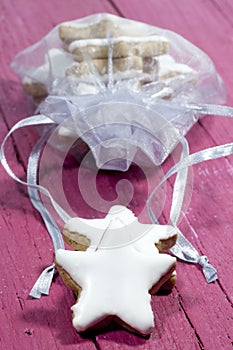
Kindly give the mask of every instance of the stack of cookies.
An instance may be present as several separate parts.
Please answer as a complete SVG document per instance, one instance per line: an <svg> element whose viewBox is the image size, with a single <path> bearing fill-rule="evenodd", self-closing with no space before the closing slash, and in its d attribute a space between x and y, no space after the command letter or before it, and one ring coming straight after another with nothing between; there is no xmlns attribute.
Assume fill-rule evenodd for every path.
<svg viewBox="0 0 233 350"><path fill-rule="evenodd" d="M141 23L136 27L124 25L116 18L109 15L98 17L92 22L74 21L62 23L58 29L61 48L51 48L45 55L45 64L35 69L31 69L23 80L25 91L33 97L35 104L40 103L48 94L59 95L71 95L94 94L99 93L101 89L116 83L127 84L127 87L135 91L139 91L143 85L158 81L167 81L173 77L195 76L194 70L186 64L176 62L174 58L169 54L169 42L167 38L159 35L155 35L151 32L146 31L147 26L143 27ZM169 91L169 96L164 96L167 98L172 94Z"/></svg>

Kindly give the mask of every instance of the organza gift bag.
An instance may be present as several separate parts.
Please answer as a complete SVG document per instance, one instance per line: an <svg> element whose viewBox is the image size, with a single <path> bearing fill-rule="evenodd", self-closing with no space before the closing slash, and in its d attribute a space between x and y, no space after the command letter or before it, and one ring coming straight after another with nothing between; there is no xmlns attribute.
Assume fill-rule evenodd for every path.
<svg viewBox="0 0 233 350"><path fill-rule="evenodd" d="M155 165L161 164L171 152L178 142L180 137L185 135L200 115L197 111L190 110L188 105L204 103L223 103L225 99L224 86L209 57L199 49L177 34L160 28L107 14L97 14L85 18L60 24L37 43L18 54L11 67L20 75L26 92L31 95L38 106L38 112L50 117L59 126L57 141L54 146L62 148L64 143L81 138L82 142L76 149L77 154L90 148L94 156L97 167L104 169L127 170L134 159L138 164L145 163L148 156ZM145 150L146 157L137 156L139 148Z"/></svg>

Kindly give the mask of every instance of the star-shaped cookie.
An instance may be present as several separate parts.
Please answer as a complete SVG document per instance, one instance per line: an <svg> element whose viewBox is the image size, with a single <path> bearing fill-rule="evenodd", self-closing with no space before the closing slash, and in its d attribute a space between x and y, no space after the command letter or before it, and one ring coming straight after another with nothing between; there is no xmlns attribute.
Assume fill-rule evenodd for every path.
<svg viewBox="0 0 233 350"><path fill-rule="evenodd" d="M79 297L76 304L72 307L73 315L73 324L77 331L82 332L108 323L113 319L128 329L138 332L144 336L151 332L154 325L153 313L151 307L151 294L155 293L171 276L176 267L176 259L166 254L161 254L155 244L159 247L165 247L164 242L174 241L176 235L173 228L169 226L151 225L142 225L127 208L118 206L112 208L105 219L96 219L89 228L89 233L83 232L84 228L77 217L66 224L64 232L71 242L84 237L89 240L90 246L86 251L71 251L60 249L56 251L56 265L66 284L74 290L79 291ZM106 236L120 234L130 232L129 236L132 240L112 247L107 239L109 245L100 246ZM94 231L90 227L96 228L97 237L93 238ZM137 237L133 240L133 231Z"/></svg>

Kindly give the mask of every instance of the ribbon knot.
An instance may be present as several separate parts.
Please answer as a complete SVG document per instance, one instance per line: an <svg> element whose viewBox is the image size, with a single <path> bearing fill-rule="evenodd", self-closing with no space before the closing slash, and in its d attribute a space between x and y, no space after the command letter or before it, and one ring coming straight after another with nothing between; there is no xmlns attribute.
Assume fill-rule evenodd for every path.
<svg viewBox="0 0 233 350"><path fill-rule="evenodd" d="M200 256L197 261L197 263L201 266L207 282L209 283L213 282L218 279L217 272L215 268L209 263L207 256Z"/></svg>
<svg viewBox="0 0 233 350"><path fill-rule="evenodd" d="M200 256L198 259L197 263L202 267L206 266L206 263L207 265L209 261L208 260L207 256Z"/></svg>

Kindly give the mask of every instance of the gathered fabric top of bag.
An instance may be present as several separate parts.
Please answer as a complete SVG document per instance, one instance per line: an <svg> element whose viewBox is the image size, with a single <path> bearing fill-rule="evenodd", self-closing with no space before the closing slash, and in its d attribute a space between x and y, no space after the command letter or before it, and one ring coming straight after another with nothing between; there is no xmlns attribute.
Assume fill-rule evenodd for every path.
<svg viewBox="0 0 233 350"><path fill-rule="evenodd" d="M202 51L176 33L139 22L107 14L97 14L77 20L61 23L37 43L18 54L11 66L21 78L25 90L33 99L40 113L48 116L57 123L58 147L70 140L74 143L79 138L92 150L97 167L104 169L126 170L137 157L139 147L144 150L146 156L156 165L161 164L175 147L181 136L185 135L200 116L186 107L190 104L211 103L225 103L225 87L210 58ZM140 162L147 161L140 155Z"/></svg>

